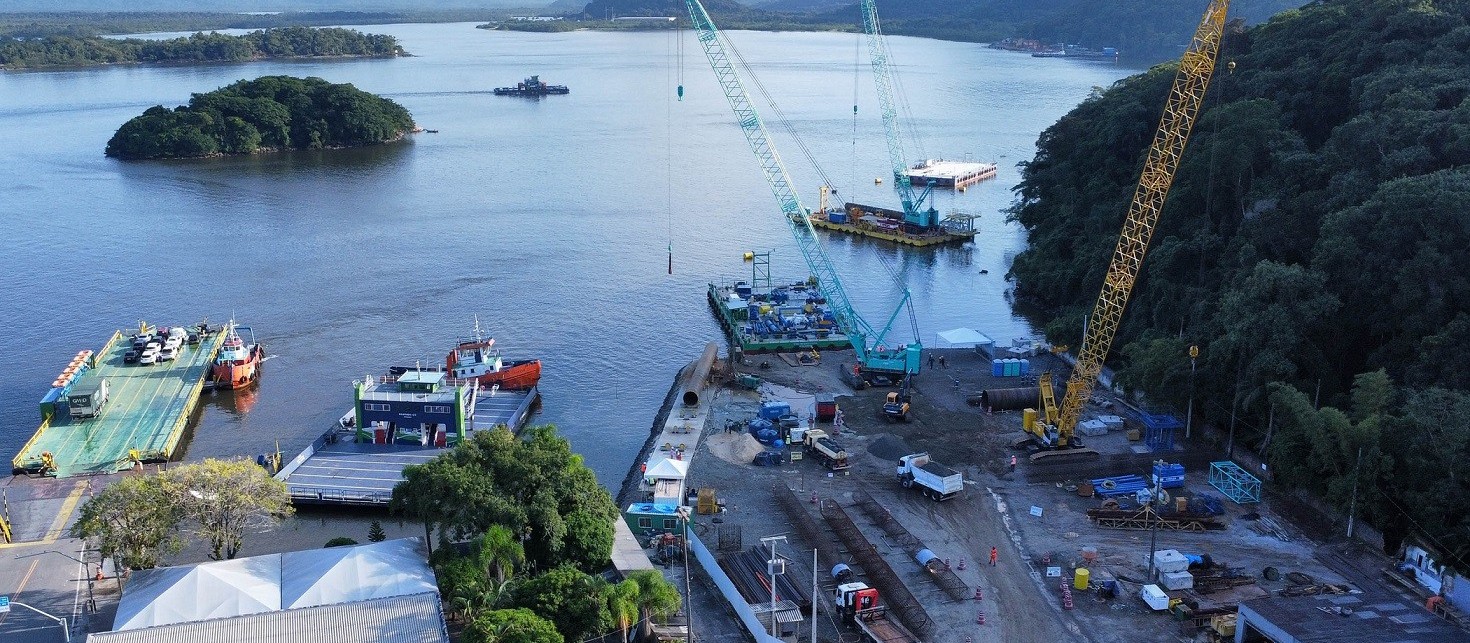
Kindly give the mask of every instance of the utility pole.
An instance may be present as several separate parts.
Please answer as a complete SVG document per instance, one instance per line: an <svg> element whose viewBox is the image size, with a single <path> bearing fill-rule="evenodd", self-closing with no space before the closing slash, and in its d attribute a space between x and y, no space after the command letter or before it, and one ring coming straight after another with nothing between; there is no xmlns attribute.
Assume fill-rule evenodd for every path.
<svg viewBox="0 0 1470 643"><path fill-rule="evenodd" d="M8 605L23 607L42 616L56 621L60 626L63 632L64 641L70 643L69 627L66 620L38 609L27 604L12 600Z"/></svg>
<svg viewBox="0 0 1470 643"><path fill-rule="evenodd" d="M1151 535L1147 583L1154 583L1156 543L1157 545L1157 532L1159 519L1158 514L1159 497L1161 489L1160 480L1155 476L1153 494L1148 505L1148 509L1150 513L1150 527Z"/></svg>
<svg viewBox="0 0 1470 643"><path fill-rule="evenodd" d="M816 632L818 617L818 608L821 602L818 597L817 574L817 569L818 563L817 556L818 552L815 546L813 552L812 575L812 606L811 643L817 643L817 637Z"/></svg>
<svg viewBox="0 0 1470 643"><path fill-rule="evenodd" d="M779 574L777 570L778 565L784 568L783 561L777 557L776 546L778 542L784 542L788 539L784 536L770 536L761 538L762 543L770 546L770 556L767 569L768 577L771 587L771 635L773 639L777 638L776 587L775 577Z"/></svg>
<svg viewBox="0 0 1470 643"><path fill-rule="evenodd" d="M1196 345L1191 345L1189 349L1189 356L1191 360L1191 373L1189 383L1189 396L1188 407L1186 415L1186 439L1191 438L1192 416L1192 412L1195 390L1196 361L1199 354L1199 347Z"/></svg>
<svg viewBox="0 0 1470 643"><path fill-rule="evenodd" d="M692 596L691 573L688 556L690 541L689 533L690 510L687 505L681 505L677 511L684 524L684 539L683 543L685 576L685 601L686 623L686 638L689 643L694 643L694 620L692 612Z"/></svg>
<svg viewBox="0 0 1470 643"><path fill-rule="evenodd" d="M1362 451L1362 447L1360 446L1357 453L1357 459L1354 471L1354 483L1347 528L1347 537L1352 538L1354 530L1355 512L1355 505L1358 492L1359 478L1359 470L1361 465Z"/></svg>

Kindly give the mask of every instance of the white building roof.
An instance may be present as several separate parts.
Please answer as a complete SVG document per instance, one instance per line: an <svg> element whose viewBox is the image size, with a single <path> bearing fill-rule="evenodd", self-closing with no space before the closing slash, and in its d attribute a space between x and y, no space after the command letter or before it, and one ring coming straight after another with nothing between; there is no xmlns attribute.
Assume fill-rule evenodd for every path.
<svg viewBox="0 0 1470 643"><path fill-rule="evenodd" d="M285 643L360 643L367 640L376 643L449 643L437 593L422 594L300 609L286 610L137 629L89 634L88 643Z"/></svg>
<svg viewBox="0 0 1470 643"><path fill-rule="evenodd" d="M383 598L437 592L435 578L416 539L409 538L356 546L318 549L134 572L121 598L113 629L120 631Z"/></svg>
<svg viewBox="0 0 1470 643"><path fill-rule="evenodd" d="M660 461L650 468L643 474L646 479L654 480L661 479L684 479L687 475L689 461L685 460L676 460L667 458Z"/></svg>
<svg viewBox="0 0 1470 643"><path fill-rule="evenodd" d="M938 333L941 345L947 347L971 347L989 345L994 343L992 339L982 333L972 329L963 327L945 331Z"/></svg>

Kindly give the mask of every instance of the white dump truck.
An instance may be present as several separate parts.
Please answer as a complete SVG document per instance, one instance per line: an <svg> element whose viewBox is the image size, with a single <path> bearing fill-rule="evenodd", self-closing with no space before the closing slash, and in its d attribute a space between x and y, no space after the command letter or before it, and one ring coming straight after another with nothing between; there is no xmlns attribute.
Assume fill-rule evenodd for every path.
<svg viewBox="0 0 1470 643"><path fill-rule="evenodd" d="M807 456L815 459L830 469L835 471L849 468L848 455L843 446L827 436L826 431L811 429L805 432L803 438L804 449Z"/></svg>
<svg viewBox="0 0 1470 643"><path fill-rule="evenodd" d="M937 502L949 499L963 490L964 482L962 474L941 464L934 462L928 452L904 455L897 464L896 477L905 488L917 488L924 492L925 496Z"/></svg>

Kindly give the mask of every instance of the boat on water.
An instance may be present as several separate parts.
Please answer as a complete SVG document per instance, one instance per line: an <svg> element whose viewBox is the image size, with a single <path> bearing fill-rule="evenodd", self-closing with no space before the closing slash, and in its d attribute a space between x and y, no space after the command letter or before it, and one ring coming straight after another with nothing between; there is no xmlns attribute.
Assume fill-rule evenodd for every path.
<svg viewBox="0 0 1470 643"><path fill-rule="evenodd" d="M549 85L539 80L539 75L534 75L512 87L500 87L493 90L495 95L521 96L536 97L548 95L564 95L569 94L569 87L562 85Z"/></svg>
<svg viewBox="0 0 1470 643"><path fill-rule="evenodd" d="M264 349L256 340L250 327L237 325L233 320L224 327L225 338L211 367L210 378L216 389L233 389L242 388L256 382L261 372L261 363L264 358ZM249 334L248 342L241 334L242 331Z"/></svg>
<svg viewBox="0 0 1470 643"><path fill-rule="evenodd" d="M444 368L402 367L392 367L388 370L393 376L412 371L444 370L453 379L475 380L481 387L497 386L504 390L526 390L536 386L541 375L541 360L535 359L505 360L495 345L495 339L482 335L477 321L474 337L458 341L456 347L447 354Z"/></svg>

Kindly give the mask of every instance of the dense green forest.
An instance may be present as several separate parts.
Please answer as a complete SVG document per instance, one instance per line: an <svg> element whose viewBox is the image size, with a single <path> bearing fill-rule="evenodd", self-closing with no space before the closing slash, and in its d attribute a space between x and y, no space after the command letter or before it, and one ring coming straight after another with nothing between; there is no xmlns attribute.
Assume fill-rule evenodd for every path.
<svg viewBox="0 0 1470 643"><path fill-rule="evenodd" d="M1316 492L1345 511L1357 480L1359 513L1384 531L1389 549L1411 534L1442 550L1455 567L1470 573L1470 514L1461 506L1470 491L1470 151L1470 3L1465 0L1321 0L1256 27L1227 32L1217 71L1114 347L1113 365L1124 387L1147 392L1149 403L1183 409L1190 394L1189 345L1201 346L1194 392L1201 418L1234 432L1234 445L1264 454L1277 481ZM1047 335L1055 342L1078 345L1083 318L1095 300L1175 69L1164 64L1100 91L1040 135L1036 157L1025 164L1010 218L1028 230L1030 246L1012 265L1016 299L1048 315Z"/></svg>
<svg viewBox="0 0 1470 643"><path fill-rule="evenodd" d="M192 95L189 104L171 110L157 105L122 125L106 146L106 156L129 159L184 158L253 153L257 151L365 146L397 140L414 127L410 113L395 102L362 91L349 84L332 84L322 79L268 76L249 81L243 80L211 92Z"/></svg>
<svg viewBox="0 0 1470 643"><path fill-rule="evenodd" d="M238 36L215 33L196 33L190 36L164 40L118 39L84 36L54 35L31 39L0 38L0 66L9 69L83 66L124 63L191 62L220 62L303 57L385 57L401 55L405 53L394 37L338 28L285 27L261 30Z"/></svg>
<svg viewBox="0 0 1470 643"><path fill-rule="evenodd" d="M885 33L973 42L991 42L1011 37L1032 38L1048 43L1075 44L1094 48L1119 47L1127 61L1147 63L1178 57L1208 3L1203 0L1119 0L1103 3L1080 0L1031 0L1025 3L1008 0L876 0ZM803 0L763 2L759 10L731 0L713 0L703 3L720 28L776 30L861 30L857 1L816 3ZM611 16L687 14L683 0L595 0L587 4L578 17L589 20L604 20ZM1262 22L1279 11L1300 6L1303 0L1234 0L1230 16L1252 24Z"/></svg>

